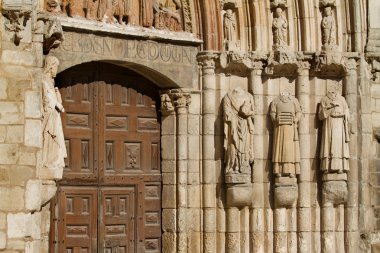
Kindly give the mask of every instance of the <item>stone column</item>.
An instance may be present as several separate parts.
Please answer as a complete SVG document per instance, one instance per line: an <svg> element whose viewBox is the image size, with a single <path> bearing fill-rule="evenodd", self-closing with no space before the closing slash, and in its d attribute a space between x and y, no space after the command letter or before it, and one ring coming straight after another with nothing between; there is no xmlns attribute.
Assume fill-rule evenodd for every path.
<svg viewBox="0 0 380 253"><path fill-rule="evenodd" d="M178 235L177 246L177 252L180 253L187 252L187 217L186 213L187 207L187 182L188 160L188 114L188 108L190 101L191 95L187 93L177 90L173 91L174 105L176 109L176 119L177 117L176 126L176 147L176 158L177 180L177 231Z"/></svg>
<svg viewBox="0 0 380 253"><path fill-rule="evenodd" d="M311 202L310 195L312 182L311 179L310 158L313 156L310 154L311 136L309 130L310 128L309 115L315 112L314 108L310 109L310 96L309 75L310 63L306 61L300 61L298 64L298 75L296 81L296 96L299 101L305 117L299 122L299 128L300 154L301 158L300 167L301 171L298 186L299 190L298 203L298 229L296 228L298 232L298 252L303 253L307 253L311 251L310 245L312 245L311 236Z"/></svg>
<svg viewBox="0 0 380 253"><path fill-rule="evenodd" d="M202 205L203 209L203 253L216 253L216 191L215 164L214 135L215 135L214 124L216 119L215 112L216 103L215 98L216 83L215 72L215 60L217 56L216 53L210 52L203 52L198 55L198 61L202 67L202 193L203 201Z"/></svg>
<svg viewBox="0 0 380 253"><path fill-rule="evenodd" d="M358 158L359 151L358 149L359 145L358 134L358 121L359 119L357 114L358 108L358 87L357 64L355 59L346 59L344 66L345 70L343 94L346 100L350 110L351 122L351 140L349 144L350 152L350 169L347 174L348 180L347 184L348 190L348 195L345 210L345 236L346 242L345 244L347 253L359 252L358 243L359 234L358 219L359 215L358 211L359 181Z"/></svg>
<svg viewBox="0 0 380 253"><path fill-rule="evenodd" d="M265 167L262 159L255 158L255 162L253 166L252 179L252 191L253 193L252 204L249 209L250 224L249 228L250 236L250 247L253 252L261 253L265 253L265 209L264 192L266 188L264 186L265 179L264 178L265 172L264 174ZM254 145L262 147L262 135L261 133L265 127L265 122L263 119L262 115L266 116L267 112L260 111L263 106L262 102L263 86L261 78L263 67L263 62L254 62L254 67L250 72L248 78L248 90L253 95L255 104L256 112L259 115L260 119L255 118L256 129L254 133Z"/></svg>

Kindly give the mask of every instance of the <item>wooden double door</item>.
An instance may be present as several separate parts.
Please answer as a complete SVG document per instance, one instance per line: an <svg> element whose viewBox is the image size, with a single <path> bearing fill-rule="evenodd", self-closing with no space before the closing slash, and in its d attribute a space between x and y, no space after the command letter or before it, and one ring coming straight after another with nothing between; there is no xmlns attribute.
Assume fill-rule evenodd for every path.
<svg viewBox="0 0 380 253"><path fill-rule="evenodd" d="M56 78L66 112L62 116L62 121L68 155L62 181L60 181L56 198L52 201L50 248L50 252L81 253L92 253L161 252L161 184L160 161L160 127L157 110L158 101L157 90L150 82L135 73L119 67L98 63L91 63L64 72Z"/></svg>

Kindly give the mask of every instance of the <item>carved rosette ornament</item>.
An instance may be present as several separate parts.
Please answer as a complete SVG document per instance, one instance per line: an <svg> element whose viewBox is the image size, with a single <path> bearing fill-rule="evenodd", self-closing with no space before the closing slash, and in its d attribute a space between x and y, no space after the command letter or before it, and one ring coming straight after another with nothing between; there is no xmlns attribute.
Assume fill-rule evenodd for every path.
<svg viewBox="0 0 380 253"><path fill-rule="evenodd" d="M253 96L240 88L236 88L231 91L223 98L224 120L224 146L225 154L224 158L225 172L225 181L227 184L227 202L229 206L243 206L249 204L251 196L251 191L249 186L251 182L252 169L252 165L254 161L253 139L254 129L254 105Z"/></svg>

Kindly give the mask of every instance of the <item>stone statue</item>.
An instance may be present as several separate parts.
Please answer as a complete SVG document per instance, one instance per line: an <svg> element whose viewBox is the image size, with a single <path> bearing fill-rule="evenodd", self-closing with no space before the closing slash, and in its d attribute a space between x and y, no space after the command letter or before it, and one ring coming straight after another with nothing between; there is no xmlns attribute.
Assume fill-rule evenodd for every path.
<svg viewBox="0 0 380 253"><path fill-rule="evenodd" d="M88 19L93 20L97 20L98 18L98 14L99 2L98 0L86 0L85 17Z"/></svg>
<svg viewBox="0 0 380 253"><path fill-rule="evenodd" d="M67 15L71 17L74 17L81 18L85 17L85 11L84 13L85 6L84 1L74 0L64 0L64 8L67 9Z"/></svg>
<svg viewBox="0 0 380 253"><path fill-rule="evenodd" d="M298 123L302 115L301 108L298 100L288 92L282 92L281 95L273 100L270 106L270 115L274 125L273 148L272 161L274 174L278 177L288 176L293 178L300 173L300 155L298 133Z"/></svg>
<svg viewBox="0 0 380 253"><path fill-rule="evenodd" d="M160 29L167 29L173 31L178 31L182 30L182 22L181 11L182 5L180 0L154 0L153 4L154 18L154 24L155 28Z"/></svg>
<svg viewBox="0 0 380 253"><path fill-rule="evenodd" d="M127 17L128 0L100 0L99 5L99 11L98 9L99 15L99 19L104 23L120 24L124 24L123 19L126 15Z"/></svg>
<svg viewBox="0 0 380 253"><path fill-rule="evenodd" d="M224 23L223 21L224 29L224 38L226 45L226 50L229 50L230 48L230 43L236 43L236 25L237 27L235 15L231 9L227 9L225 14L224 17Z"/></svg>
<svg viewBox="0 0 380 253"><path fill-rule="evenodd" d="M58 88L54 86L54 77L56 76L59 63L58 59L51 56L46 56L44 70L42 81L43 87L43 153L42 164L44 168L62 170L65 165L64 159L67 157L66 149L61 120L60 113L64 111L60 94Z"/></svg>
<svg viewBox="0 0 380 253"><path fill-rule="evenodd" d="M141 0L141 10L142 22L142 26L147 27L152 27L153 25L154 20L153 7L154 1L157 1L155 0Z"/></svg>
<svg viewBox="0 0 380 253"><path fill-rule="evenodd" d="M253 140L254 126L254 104L253 97L250 93L246 92L240 88L235 88L226 95L223 100L224 118L224 131L225 139L224 137L225 160L225 174L251 174L251 165L254 160Z"/></svg>
<svg viewBox="0 0 380 253"><path fill-rule="evenodd" d="M286 49L288 45L287 42L287 33L288 23L285 16L284 17L282 8L278 7L275 10L275 17L273 20L272 26L274 45L273 44L274 50L282 49Z"/></svg>
<svg viewBox="0 0 380 253"><path fill-rule="evenodd" d="M332 12L332 7L328 6L324 8L323 14L323 18L321 23L322 33L322 39L323 49L333 49L333 48L336 44L336 24L335 19Z"/></svg>
<svg viewBox="0 0 380 253"><path fill-rule="evenodd" d="M350 156L349 151L349 146L348 142L350 141L349 124L350 117L348 106L344 97L342 96L335 89L328 92L327 96L322 98L318 114L320 120L323 120L322 139L320 154L321 162L321 168L324 173L343 173L349 170L349 160Z"/></svg>

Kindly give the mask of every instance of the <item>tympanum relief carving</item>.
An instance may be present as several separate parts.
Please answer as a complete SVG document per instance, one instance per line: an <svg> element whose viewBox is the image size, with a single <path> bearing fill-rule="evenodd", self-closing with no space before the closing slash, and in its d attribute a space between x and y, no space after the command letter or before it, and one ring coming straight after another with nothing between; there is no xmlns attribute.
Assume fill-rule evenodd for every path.
<svg viewBox="0 0 380 253"><path fill-rule="evenodd" d="M284 91L278 97L273 100L270 106L270 115L274 126L272 159L273 165L273 171L276 177L286 177L295 178L300 172L300 154L298 134L298 123L301 118L302 114L301 108L298 100L288 92Z"/></svg>
<svg viewBox="0 0 380 253"><path fill-rule="evenodd" d="M345 99L339 92L335 86L329 90L327 95L322 98L318 112L319 119L323 121L322 136L322 140L320 153L321 165L321 170L325 173L335 173L342 174L349 170L349 160L350 156L349 151L350 131L349 124L350 118L349 109Z"/></svg>
<svg viewBox="0 0 380 253"><path fill-rule="evenodd" d="M100 21L104 23L124 25L124 24L135 25L140 25L144 27L153 27L160 29L175 31L179 31L183 30L182 11L182 4L180 0L140 0L140 2L137 0L86 0L82 1L76 0L46 0L45 9L49 12L55 15L65 15L76 18L82 18ZM189 11L187 7L186 11Z"/></svg>
<svg viewBox="0 0 380 253"><path fill-rule="evenodd" d="M57 57L47 56L45 60L44 72L42 77L43 95L43 150L42 167L53 170L58 170L62 171L65 165L64 160L67 156L65 143L60 113L64 112L61 96L57 87L54 87L54 77L56 76L59 63ZM57 173L58 175L63 173Z"/></svg>

